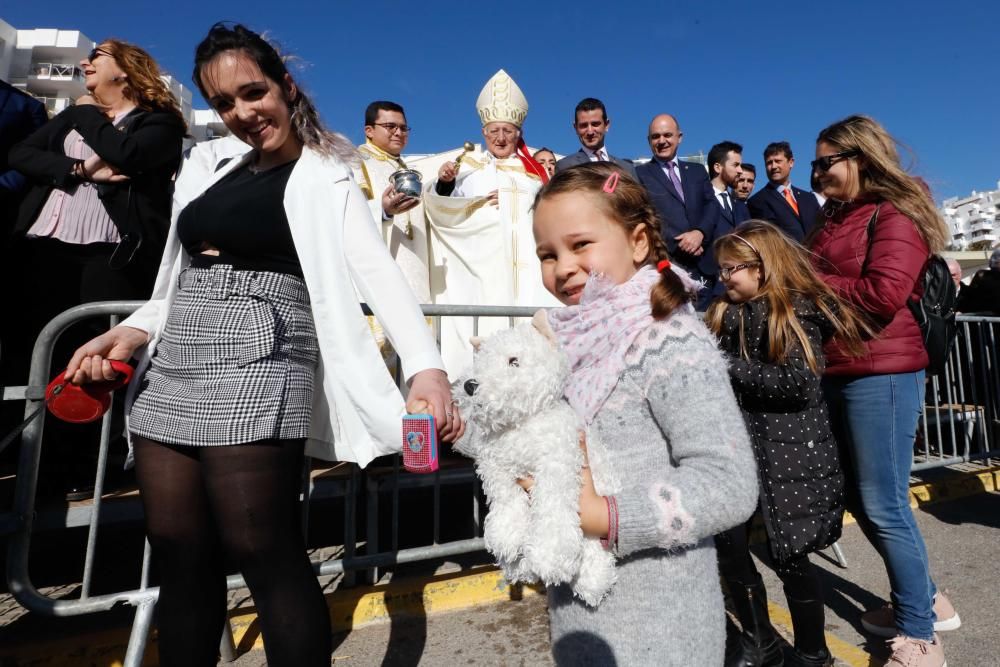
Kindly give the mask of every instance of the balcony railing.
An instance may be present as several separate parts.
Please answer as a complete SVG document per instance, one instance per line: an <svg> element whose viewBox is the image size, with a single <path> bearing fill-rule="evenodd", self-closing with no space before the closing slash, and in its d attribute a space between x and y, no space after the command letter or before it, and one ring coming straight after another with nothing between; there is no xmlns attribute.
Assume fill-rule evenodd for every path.
<svg viewBox="0 0 1000 667"><path fill-rule="evenodd" d="M47 63L37 63L32 66L31 75L39 79L63 81L71 81L75 80L82 81L84 78L83 74L79 67L73 64Z"/></svg>
<svg viewBox="0 0 1000 667"><path fill-rule="evenodd" d="M988 219L976 219L978 220L970 221L969 228L972 232L983 231L992 231L995 227L995 221Z"/></svg>

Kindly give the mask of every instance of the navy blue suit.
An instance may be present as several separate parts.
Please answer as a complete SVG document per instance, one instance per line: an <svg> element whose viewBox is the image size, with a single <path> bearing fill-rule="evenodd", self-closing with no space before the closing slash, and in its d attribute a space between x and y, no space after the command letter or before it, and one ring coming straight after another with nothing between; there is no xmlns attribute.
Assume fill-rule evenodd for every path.
<svg viewBox="0 0 1000 667"><path fill-rule="evenodd" d="M9 168L8 163L8 153L13 146L30 135L49 120L44 105L40 101L0 80L0 236L6 236L13 226L18 203L27 184L26 178L20 173Z"/></svg>
<svg viewBox="0 0 1000 667"><path fill-rule="evenodd" d="M710 245L719 215L719 208L714 202L714 192L703 165L677 160L684 197L683 202L658 161L654 159L635 168L640 182L647 190L660 218L662 236L672 261L689 271L696 277L700 277L699 264L701 258L679 250L675 237L687 231L698 230L704 234L703 246L704 252L710 252Z"/></svg>
<svg viewBox="0 0 1000 667"><path fill-rule="evenodd" d="M739 225L752 217L746 203L737 199L729 192L729 199L732 211L726 211L715 195L713 187L713 205L717 210L717 221L711 237L706 245L706 249L699 263L699 270L702 274L706 283L706 288L700 295L698 303L699 310L705 310L713 298L721 294L725 290L718 280L719 267L713 251L713 244L716 239L731 232Z"/></svg>
<svg viewBox="0 0 1000 667"><path fill-rule="evenodd" d="M792 238L801 243L815 224L820 213L820 207L815 196L812 192L791 186L799 209L798 216L774 184L768 183L764 188L749 198L747 204L753 217L774 223Z"/></svg>
<svg viewBox="0 0 1000 667"><path fill-rule="evenodd" d="M556 173L577 165L591 162L589 155L582 149L557 161L556 166ZM622 169L634 179L637 179L635 167L631 161L616 157L608 154L609 161Z"/></svg>

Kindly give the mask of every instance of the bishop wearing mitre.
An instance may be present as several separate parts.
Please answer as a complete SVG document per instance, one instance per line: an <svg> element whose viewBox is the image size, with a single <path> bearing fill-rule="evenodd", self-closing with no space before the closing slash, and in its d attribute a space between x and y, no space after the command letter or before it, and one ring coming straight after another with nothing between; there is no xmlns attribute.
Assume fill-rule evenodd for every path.
<svg viewBox="0 0 1000 667"><path fill-rule="evenodd" d="M459 165L449 161L440 168L437 179L426 184L423 201L430 233L430 280L432 302L439 304L514 306L555 306L559 303L544 289L532 231L532 207L536 193L548 179L546 171L530 156L522 135L522 127L528 111L528 103L521 90L505 71L500 70L484 86L476 103L486 150L463 155ZM472 351L469 339L473 334L472 318L444 317L441 326L441 348L448 374L454 376L471 363ZM480 318L478 336L509 326L508 318Z"/></svg>

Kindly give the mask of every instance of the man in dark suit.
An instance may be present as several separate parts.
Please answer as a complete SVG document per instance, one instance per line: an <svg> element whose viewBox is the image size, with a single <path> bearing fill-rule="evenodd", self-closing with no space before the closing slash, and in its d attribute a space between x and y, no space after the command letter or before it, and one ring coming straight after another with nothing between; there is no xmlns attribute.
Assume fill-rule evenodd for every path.
<svg viewBox="0 0 1000 667"><path fill-rule="evenodd" d="M756 169L754 165L746 162L741 163L742 172L738 178L732 189L732 193L735 198L743 202L747 201L753 193L756 176Z"/></svg>
<svg viewBox="0 0 1000 667"><path fill-rule="evenodd" d="M813 193L793 186L790 179L790 174L794 164L793 154L790 146L786 141L770 143L764 150L765 169L769 182L764 188L747 201L752 217L769 221L775 224L796 241L802 242L815 223L819 214L819 204Z"/></svg>
<svg viewBox="0 0 1000 667"><path fill-rule="evenodd" d="M8 166L8 154L11 147L25 138L49 120L43 103L0 79L0 246L6 239L14 225L18 205L26 187L26 178Z"/></svg>
<svg viewBox="0 0 1000 667"><path fill-rule="evenodd" d="M962 313L973 313L991 316L1000 316L1000 247L990 255L989 269L977 271L969 285L962 287L959 293L956 310Z"/></svg>
<svg viewBox="0 0 1000 667"><path fill-rule="evenodd" d="M635 167L639 180L647 190L660 216L661 232L672 261L697 278L701 276L698 266L701 257L706 251L717 223L718 209L714 204L712 190L707 173L702 165L675 159L683 136L676 119L667 113L652 118L647 138L653 154L651 161Z"/></svg>
<svg viewBox="0 0 1000 667"><path fill-rule="evenodd" d="M716 239L731 232L741 223L752 218L746 203L734 197L729 188L734 188L742 172L742 146L732 141L723 141L713 146L708 153L707 161L713 194L713 205L717 210L717 218L716 225L699 264L699 269L706 282L706 289L700 294L699 309L704 310L714 297L725 291L717 276L719 268L712 250L712 245Z"/></svg>
<svg viewBox="0 0 1000 667"><path fill-rule="evenodd" d="M576 105L574 119L574 128L581 144L580 150L559 160L556 165L556 173L576 165L596 161L610 161L625 170L632 178L636 178L635 167L630 161L610 155L605 147L605 137L611 122L607 115L604 104L596 98L585 98Z"/></svg>

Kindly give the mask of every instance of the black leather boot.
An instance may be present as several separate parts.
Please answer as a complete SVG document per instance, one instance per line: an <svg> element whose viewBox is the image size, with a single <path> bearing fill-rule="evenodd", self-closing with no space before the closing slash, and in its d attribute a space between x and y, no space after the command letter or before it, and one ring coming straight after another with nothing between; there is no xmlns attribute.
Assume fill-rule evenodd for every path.
<svg viewBox="0 0 1000 667"><path fill-rule="evenodd" d="M727 648L725 667L782 667L784 660L780 642L770 623L767 606L766 592L762 581L758 578L758 582L750 586L731 586L730 591L735 609L743 631L733 646Z"/></svg>

